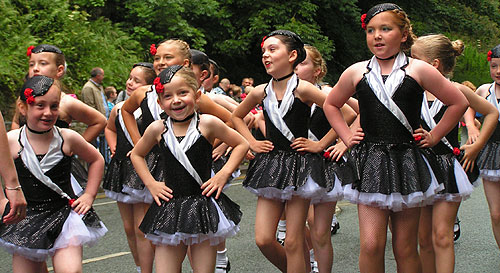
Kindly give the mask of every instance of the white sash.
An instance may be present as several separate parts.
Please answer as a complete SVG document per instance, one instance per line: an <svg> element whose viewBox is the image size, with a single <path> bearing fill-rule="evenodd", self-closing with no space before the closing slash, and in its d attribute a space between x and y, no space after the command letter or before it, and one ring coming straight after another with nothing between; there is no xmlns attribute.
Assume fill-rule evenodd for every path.
<svg viewBox="0 0 500 273"><path fill-rule="evenodd" d="M295 138L293 134L288 127L283 119L283 118L288 112L291 108L293 104L295 98L293 92L297 88L298 84L298 78L295 72L289 80L288 79L286 90L282 101L280 105L279 105L274 91L272 85L273 80L271 79L265 89L266 93L266 97L263 101L264 107L267 112L269 117L271 121L282 134L292 143Z"/></svg>
<svg viewBox="0 0 500 273"><path fill-rule="evenodd" d="M165 122L166 126L166 131L163 135L163 137L167 147L172 153L174 157L178 160L197 182L201 185L204 183L200 176L194 168L189 160L185 152L192 146L201 135L197 128L198 120L198 116L196 113L195 116L192 118L185 136L180 143L175 136L172 125L172 122L169 116Z"/></svg>
<svg viewBox="0 0 500 273"><path fill-rule="evenodd" d="M152 91L146 92L147 99L147 103L150 113L151 113L154 120L160 120L162 116L160 116L163 112L163 111L158 103L158 97L155 86L153 84L152 87Z"/></svg>
<svg viewBox="0 0 500 273"><path fill-rule="evenodd" d="M312 140L313 141L319 141L318 137L309 129L308 132L308 138ZM312 117L317 106L316 104L313 104L311 107L310 117Z"/></svg>
<svg viewBox="0 0 500 273"><path fill-rule="evenodd" d="M123 105L123 102L119 102L115 107L117 107L117 115L119 122L119 123L124 134L129 143L134 147L134 144L128 131L125 125L122 114L121 109ZM139 108L134 111L134 117L136 121L142 115L142 111L141 108Z"/></svg>
<svg viewBox="0 0 500 273"><path fill-rule="evenodd" d="M44 173L48 171L58 164L58 163L64 156L62 152L62 146L63 140L57 127L53 126L53 136L48 151L41 161L38 160L34 151L26 136L26 124L20 129L19 142L23 147L20 152L21 159L25 165L35 177L45 185L63 197L69 200L71 199L64 191L47 176Z"/></svg>
<svg viewBox="0 0 500 273"><path fill-rule="evenodd" d="M500 106L497 100L496 94L495 91L495 82L493 82L490 87L489 90L489 94L486 98L489 102L496 106L497 109L500 113ZM500 122L500 117L498 119Z"/></svg>
<svg viewBox="0 0 500 273"><path fill-rule="evenodd" d="M433 117L438 113L443 106L444 105L441 101L436 98L430 108L428 106L426 94L424 91L422 106L421 109L421 116L427 125L431 130L436 126L436 123ZM448 146L453 151L453 147L446 138L447 137L443 137L441 140L444 144Z"/></svg>
<svg viewBox="0 0 500 273"><path fill-rule="evenodd" d="M365 75L370 86L373 91L382 104L390 110L393 114L407 129L412 134L413 130L405 115L392 99L392 96L403 81L406 74L404 69L408 64L408 59L404 53L400 52L396 58L391 72L385 82L383 81L380 66L375 56L372 57L367 66L368 71Z"/></svg>

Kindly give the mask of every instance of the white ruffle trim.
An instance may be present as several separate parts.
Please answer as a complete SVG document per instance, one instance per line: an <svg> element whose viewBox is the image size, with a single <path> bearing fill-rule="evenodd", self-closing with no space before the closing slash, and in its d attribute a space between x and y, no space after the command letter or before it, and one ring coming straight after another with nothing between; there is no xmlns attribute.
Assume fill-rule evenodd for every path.
<svg viewBox="0 0 500 273"><path fill-rule="evenodd" d="M441 193L436 194L435 199L437 201L456 202L460 202L466 200L472 193L474 189L473 184L469 180L467 175L458 161L455 158L454 163L454 171L456 183L457 183L458 193L449 193L439 194Z"/></svg>
<svg viewBox="0 0 500 273"><path fill-rule="evenodd" d="M134 199L138 201L137 203L143 203L150 204L153 202L153 198L146 186L143 190L134 189L124 185L122 190L123 192L128 194Z"/></svg>
<svg viewBox="0 0 500 273"><path fill-rule="evenodd" d="M64 224L61 232L55 242L53 247L49 249L34 249L15 245L0 239L0 245L2 246L11 254L15 253L25 257L28 259L39 262L45 261L49 255L52 256L55 254L56 250L68 247L69 246L78 246L85 245L92 246L96 243L98 239L105 235L108 230L101 221L102 228L92 228L86 226L82 219L83 215L79 215L72 210L69 215Z"/></svg>
<svg viewBox="0 0 500 273"><path fill-rule="evenodd" d="M388 195L380 193L371 193L359 192L358 190L352 189L352 184L348 184L344 186L344 198L350 202L370 206L378 207L382 209L388 209L394 211L400 211L406 208L416 207L420 207L432 204L436 193L443 190L444 186L438 182L426 158L422 156L427 165L428 168L431 175L431 182L428 188L425 192L415 192L407 195L403 195L400 193L392 193Z"/></svg>
<svg viewBox="0 0 500 273"><path fill-rule="evenodd" d="M311 199L311 203L314 204L324 203L331 202L335 202L340 201L343 197L343 188L341 182L338 178L336 175L333 189L327 193L326 189L322 188L321 187L321 192L317 195L316 195Z"/></svg>
<svg viewBox="0 0 500 273"><path fill-rule="evenodd" d="M110 198L117 201L118 202L130 204L134 204L142 202L140 201L142 200L138 200L127 194L119 193L112 191L108 190L104 190L106 197Z"/></svg>
<svg viewBox="0 0 500 273"><path fill-rule="evenodd" d="M153 244L158 245L171 245L175 246L180 244L181 241L186 245L191 245L200 243L206 240L210 240L210 245L217 245L228 237L234 236L238 233L239 229L239 225L237 225L231 220L227 219L218 205L212 198L211 199L215 206L216 206L219 218L218 228L216 233L211 232L207 234L192 234L177 232L174 234L168 234L163 232L157 231L154 232L155 234L150 233L145 235L146 238L152 241Z"/></svg>
<svg viewBox="0 0 500 273"><path fill-rule="evenodd" d="M485 180L497 182L498 181L500 181L500 170L495 170L481 169L480 172L481 177Z"/></svg>
<svg viewBox="0 0 500 273"><path fill-rule="evenodd" d="M276 199L282 201L286 201L292 199L292 196L298 196L304 199L312 199L325 193L325 188L320 187L310 176L308 176L305 184L294 191L295 186L289 186L282 190L274 187L269 187L261 188L257 189L249 187L244 187L248 190L258 196L263 197L269 199Z"/></svg>

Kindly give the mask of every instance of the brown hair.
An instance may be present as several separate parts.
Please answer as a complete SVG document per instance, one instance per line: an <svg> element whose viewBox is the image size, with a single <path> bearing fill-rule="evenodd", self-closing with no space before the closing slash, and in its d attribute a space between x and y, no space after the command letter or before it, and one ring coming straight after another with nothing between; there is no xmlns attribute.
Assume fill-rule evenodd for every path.
<svg viewBox="0 0 500 273"><path fill-rule="evenodd" d="M115 87L113 86L109 86L105 88L105 94L107 99L109 99L112 93L117 93L117 91Z"/></svg>
<svg viewBox="0 0 500 273"><path fill-rule="evenodd" d="M407 34L407 40L403 43L401 45L401 50L406 51L410 49L416 39L416 37L414 33L413 32L411 23L405 11L396 9L394 10L389 10L394 16L395 20L395 24L399 26L402 33L406 32Z"/></svg>
<svg viewBox="0 0 500 273"><path fill-rule="evenodd" d="M456 63L456 57L461 55L464 50L464 43L460 40L450 41L450 39L444 35L440 34L433 34L419 37L414 43L421 46L420 48L428 59L431 60L437 59L440 61L440 65L441 73L446 76L450 76L450 75L454 68Z"/></svg>
<svg viewBox="0 0 500 273"><path fill-rule="evenodd" d="M317 48L311 45L305 45L306 53L307 51L307 56L309 56L313 64L314 68L320 68L320 73L317 77L316 80L317 82L321 81L326 74L327 72L327 68L326 63L321 54Z"/></svg>

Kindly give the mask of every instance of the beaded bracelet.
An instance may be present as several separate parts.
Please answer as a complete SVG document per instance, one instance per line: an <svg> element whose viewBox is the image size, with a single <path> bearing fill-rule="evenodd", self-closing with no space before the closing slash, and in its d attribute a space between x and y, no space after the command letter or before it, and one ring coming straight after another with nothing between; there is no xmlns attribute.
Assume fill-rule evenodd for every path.
<svg viewBox="0 0 500 273"><path fill-rule="evenodd" d="M20 184L19 186L17 186L13 188L5 187L6 190L15 190L20 191L22 187L21 186Z"/></svg>

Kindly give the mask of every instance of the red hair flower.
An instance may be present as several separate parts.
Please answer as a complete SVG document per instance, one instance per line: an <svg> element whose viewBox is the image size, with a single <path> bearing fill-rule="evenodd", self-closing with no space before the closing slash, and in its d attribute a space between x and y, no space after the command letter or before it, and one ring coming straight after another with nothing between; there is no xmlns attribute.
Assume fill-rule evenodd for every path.
<svg viewBox="0 0 500 273"><path fill-rule="evenodd" d="M31 104L34 103L34 99L35 101L33 94L33 90L30 88L26 88L24 92L24 96L25 94L27 104Z"/></svg>
<svg viewBox="0 0 500 273"><path fill-rule="evenodd" d="M155 44L151 44L150 48L150 52L153 56L156 55L157 51Z"/></svg>
<svg viewBox="0 0 500 273"><path fill-rule="evenodd" d="M327 159L329 159L331 155L328 151L326 151L323 153L323 157Z"/></svg>
<svg viewBox="0 0 500 273"><path fill-rule="evenodd" d="M261 48L263 48L264 42L267 38L267 36L264 36L261 43Z"/></svg>
<svg viewBox="0 0 500 273"><path fill-rule="evenodd" d="M453 150L453 154L457 156L460 154L460 149L456 147L454 147Z"/></svg>
<svg viewBox="0 0 500 273"><path fill-rule="evenodd" d="M362 29L366 30L366 25L365 20L367 16L366 13L362 15L361 16L361 25Z"/></svg>
<svg viewBox="0 0 500 273"><path fill-rule="evenodd" d="M419 141L422 139L421 135L416 135L418 136L414 136L414 140L418 142Z"/></svg>
<svg viewBox="0 0 500 273"><path fill-rule="evenodd" d="M492 51L490 50L487 55L487 60L488 62L491 61L492 57Z"/></svg>
<svg viewBox="0 0 500 273"><path fill-rule="evenodd" d="M155 87L157 93L163 93L164 91L164 87L159 77L156 77L153 83Z"/></svg>
<svg viewBox="0 0 500 273"><path fill-rule="evenodd" d="M27 53L26 54L29 58L31 56L32 52L32 50L36 47L32 46L30 46L27 48Z"/></svg>

